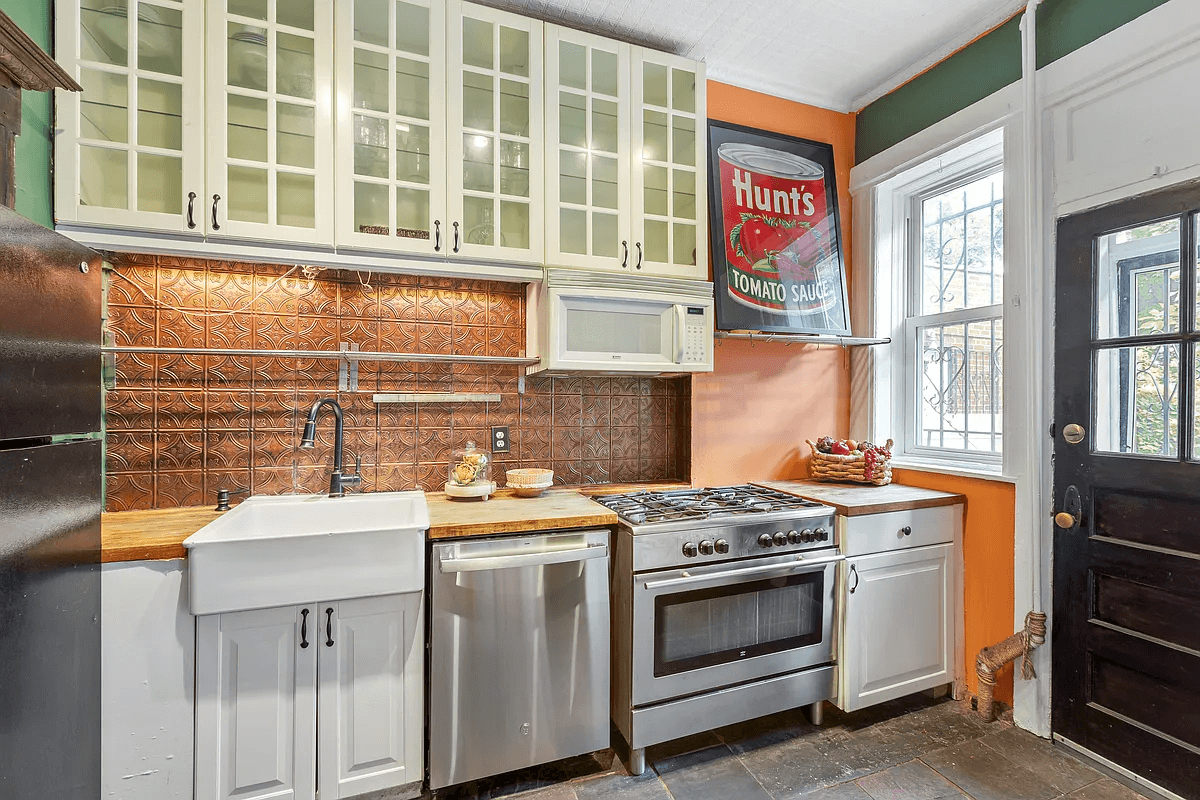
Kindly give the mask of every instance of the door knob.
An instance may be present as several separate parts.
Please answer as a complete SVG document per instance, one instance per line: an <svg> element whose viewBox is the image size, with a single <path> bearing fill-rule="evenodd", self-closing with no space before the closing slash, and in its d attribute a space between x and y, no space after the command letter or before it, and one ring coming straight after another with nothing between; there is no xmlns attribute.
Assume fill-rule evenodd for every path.
<svg viewBox="0 0 1200 800"><path fill-rule="evenodd" d="M1066 488L1063 499L1062 510L1055 514L1054 519L1056 525L1060 528L1067 530L1073 530L1079 526L1082 513L1082 503L1079 491L1073 484Z"/></svg>
<svg viewBox="0 0 1200 800"><path fill-rule="evenodd" d="M1078 523L1077 518L1071 514L1066 512L1058 512L1054 518L1055 523L1059 528L1066 529L1072 529L1076 527Z"/></svg>

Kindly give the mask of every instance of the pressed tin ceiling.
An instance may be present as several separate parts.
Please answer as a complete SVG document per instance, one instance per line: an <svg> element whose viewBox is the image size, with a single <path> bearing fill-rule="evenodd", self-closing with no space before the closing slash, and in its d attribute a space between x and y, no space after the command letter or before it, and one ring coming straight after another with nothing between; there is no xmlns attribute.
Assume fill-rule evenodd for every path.
<svg viewBox="0 0 1200 800"><path fill-rule="evenodd" d="M708 78L839 111L857 110L1024 8L1025 0L481 0L485 4L706 62Z"/></svg>

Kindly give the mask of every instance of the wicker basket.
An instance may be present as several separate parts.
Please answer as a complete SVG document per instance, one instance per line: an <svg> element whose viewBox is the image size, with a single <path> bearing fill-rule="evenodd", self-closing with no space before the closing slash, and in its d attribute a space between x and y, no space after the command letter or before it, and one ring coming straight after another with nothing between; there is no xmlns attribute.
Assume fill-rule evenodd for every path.
<svg viewBox="0 0 1200 800"><path fill-rule="evenodd" d="M812 440L806 440L812 451L812 457L810 463L810 477L815 480L831 482L851 482L881 486L891 482L892 476L889 456L880 455L877 460L871 478L866 477L866 467L864 453L858 452L847 455L839 455L821 452ZM889 439L886 444L886 449L890 452L894 441Z"/></svg>

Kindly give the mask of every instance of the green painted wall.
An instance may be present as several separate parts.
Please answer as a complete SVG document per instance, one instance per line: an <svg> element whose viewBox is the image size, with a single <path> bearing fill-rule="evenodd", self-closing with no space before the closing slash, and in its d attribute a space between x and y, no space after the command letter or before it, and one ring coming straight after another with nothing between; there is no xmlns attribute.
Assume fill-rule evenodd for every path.
<svg viewBox="0 0 1200 800"><path fill-rule="evenodd" d="M53 227L51 164L53 112L52 94L48 92L35 92L25 91L22 98L22 129L16 145L16 185L17 189L16 210L23 215L47 227ZM52 52L52 0L0 0L0 9L6 14L46 52Z"/></svg>
<svg viewBox="0 0 1200 800"><path fill-rule="evenodd" d="M1018 16L1014 17L924 73L859 111L856 118L856 163L860 163L912 135L1018 80L1021 73L1021 48ZM1169 0L1045 0L1037 10L1038 68L1045 66Z"/></svg>

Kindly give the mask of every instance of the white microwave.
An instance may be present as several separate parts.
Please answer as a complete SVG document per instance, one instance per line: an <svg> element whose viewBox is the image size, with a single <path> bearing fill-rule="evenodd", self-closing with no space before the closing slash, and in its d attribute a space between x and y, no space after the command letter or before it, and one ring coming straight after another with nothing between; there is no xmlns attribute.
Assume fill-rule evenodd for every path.
<svg viewBox="0 0 1200 800"><path fill-rule="evenodd" d="M526 346L531 348L530 356L540 358L540 363L528 369L529 373L546 371L559 372L658 373L710 372L713 368L714 306L712 284L708 282L547 268L545 282L528 286Z"/></svg>

